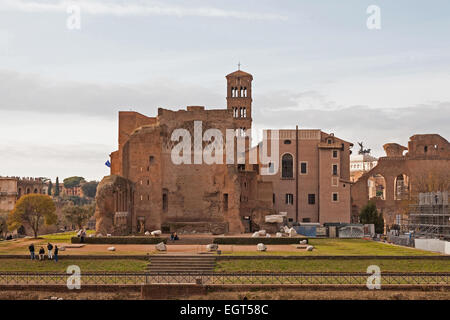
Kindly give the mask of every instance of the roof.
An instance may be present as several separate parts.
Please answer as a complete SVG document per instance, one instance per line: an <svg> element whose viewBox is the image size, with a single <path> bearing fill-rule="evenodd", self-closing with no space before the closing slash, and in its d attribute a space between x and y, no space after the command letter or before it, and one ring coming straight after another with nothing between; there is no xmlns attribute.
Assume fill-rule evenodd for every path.
<svg viewBox="0 0 450 320"><path fill-rule="evenodd" d="M237 70L237 71L231 73L226 76L227 78L230 77L240 76L247 77L251 77L253 80L253 76L250 74L241 70Z"/></svg>

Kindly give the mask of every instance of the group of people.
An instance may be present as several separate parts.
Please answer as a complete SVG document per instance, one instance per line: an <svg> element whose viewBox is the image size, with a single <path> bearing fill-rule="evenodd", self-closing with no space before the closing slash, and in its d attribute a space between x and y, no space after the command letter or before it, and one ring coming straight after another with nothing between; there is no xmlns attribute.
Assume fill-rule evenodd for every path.
<svg viewBox="0 0 450 320"><path fill-rule="evenodd" d="M172 241L179 240L179 238L176 232L172 233L171 234L171 239Z"/></svg>
<svg viewBox="0 0 450 320"><path fill-rule="evenodd" d="M54 247L50 242L47 245L47 250L48 258L49 260L53 260L58 263L58 257L59 249L56 244ZM31 260L39 259L40 260L45 260L45 251L44 247L41 246L38 252L38 258L36 257L34 244L30 244L29 249Z"/></svg>
<svg viewBox="0 0 450 320"><path fill-rule="evenodd" d="M77 234L77 238L78 237L80 238L80 242L83 243L84 243L84 240L86 236L86 230L84 229L80 229Z"/></svg>

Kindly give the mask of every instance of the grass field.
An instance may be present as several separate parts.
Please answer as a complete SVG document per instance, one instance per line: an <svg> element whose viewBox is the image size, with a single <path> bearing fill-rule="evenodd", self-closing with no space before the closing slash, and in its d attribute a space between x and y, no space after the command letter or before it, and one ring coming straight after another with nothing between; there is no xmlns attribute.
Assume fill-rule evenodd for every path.
<svg viewBox="0 0 450 320"><path fill-rule="evenodd" d="M219 245L223 255L304 255L310 256L323 255L377 255L400 256L438 255L440 254L416 249L361 239L310 239L309 242L316 248L311 252L295 248L297 245L268 245L268 250L265 252L258 252L255 245ZM155 245L114 245L117 249L114 253L107 250L110 245L87 244L81 248L71 248L59 254L64 255L87 255L91 254L100 255L143 255L156 253ZM47 242L51 242L55 244L62 245L70 243L70 238L76 233L72 232L46 235L38 239L22 239L0 242L0 255L13 254L28 254L28 247L30 243L34 243L35 247L46 246ZM168 245L168 253L191 253L195 254L203 249L204 252L204 245Z"/></svg>
<svg viewBox="0 0 450 320"><path fill-rule="evenodd" d="M398 256L418 256L439 255L439 253L430 252L407 247L398 246L385 243L372 241L361 239L309 239L309 244L314 246L316 248L311 252L296 249L296 245L289 245L292 249L288 251L284 250L277 250L278 246L272 245L267 246L270 249L265 252L245 251L234 250L232 251L223 250L221 254L228 255L282 255L350 255L375 255ZM233 246L233 248L238 248L238 246Z"/></svg>
<svg viewBox="0 0 450 320"><path fill-rule="evenodd" d="M366 272L368 266L373 265L379 266L382 272L450 272L450 260L405 260L407 259L385 260L370 259L366 260L339 260L335 259L317 260L278 260L240 260L218 261L215 271L224 272L320 272Z"/></svg>
<svg viewBox="0 0 450 320"><path fill-rule="evenodd" d="M66 272L68 266L73 265L78 265L83 272L106 271L125 272L139 272L144 271L149 261L135 259L119 260L102 260L98 259L86 260L64 259L57 262L48 260L40 261L33 261L26 259L0 259L0 271L18 271L41 272Z"/></svg>
<svg viewBox="0 0 450 320"><path fill-rule="evenodd" d="M47 241L51 241L64 242L71 243L71 238L76 236L77 233L74 231L72 232L68 232L51 234L47 235L40 236L40 238L46 239ZM94 234L95 234L95 230L88 230L86 231L87 235Z"/></svg>

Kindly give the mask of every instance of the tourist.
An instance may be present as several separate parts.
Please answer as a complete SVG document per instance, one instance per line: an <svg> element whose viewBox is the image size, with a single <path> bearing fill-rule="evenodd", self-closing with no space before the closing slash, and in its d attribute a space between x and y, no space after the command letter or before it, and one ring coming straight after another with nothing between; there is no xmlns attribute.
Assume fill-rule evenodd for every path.
<svg viewBox="0 0 450 320"><path fill-rule="evenodd" d="M174 241L174 233L171 233L170 239L172 240L170 241Z"/></svg>
<svg viewBox="0 0 450 320"><path fill-rule="evenodd" d="M54 252L54 256L55 262L58 262L58 254L59 250L57 246L58 245L55 245Z"/></svg>
<svg viewBox="0 0 450 320"><path fill-rule="evenodd" d="M52 251L53 249L53 245L50 243L49 242L47 246L48 252L48 258L51 260L53 257Z"/></svg>
<svg viewBox="0 0 450 320"><path fill-rule="evenodd" d="M176 232L174 234L174 239L172 240L179 240L179 238Z"/></svg>
<svg viewBox="0 0 450 320"><path fill-rule="evenodd" d="M45 250L42 246L39 250L39 260L44 260L45 254Z"/></svg>
<svg viewBox="0 0 450 320"><path fill-rule="evenodd" d="M30 244L29 248L28 246L31 258L31 260L34 260L35 258L35 251L34 244Z"/></svg>
<svg viewBox="0 0 450 320"><path fill-rule="evenodd" d="M84 243L84 238L86 237L86 233L84 229L81 230L81 236L80 234L81 239L81 243Z"/></svg>

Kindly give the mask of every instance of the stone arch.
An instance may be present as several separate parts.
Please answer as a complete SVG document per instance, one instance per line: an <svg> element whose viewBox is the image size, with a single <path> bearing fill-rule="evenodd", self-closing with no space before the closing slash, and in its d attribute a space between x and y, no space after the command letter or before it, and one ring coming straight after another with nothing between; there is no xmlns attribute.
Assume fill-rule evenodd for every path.
<svg viewBox="0 0 450 320"><path fill-rule="evenodd" d="M386 200L386 180L384 176L378 173L371 175L367 180L368 194L368 199L377 198L382 200Z"/></svg>

